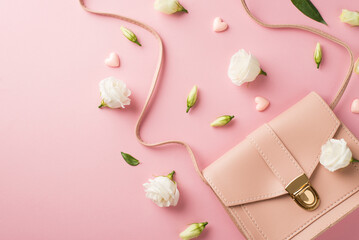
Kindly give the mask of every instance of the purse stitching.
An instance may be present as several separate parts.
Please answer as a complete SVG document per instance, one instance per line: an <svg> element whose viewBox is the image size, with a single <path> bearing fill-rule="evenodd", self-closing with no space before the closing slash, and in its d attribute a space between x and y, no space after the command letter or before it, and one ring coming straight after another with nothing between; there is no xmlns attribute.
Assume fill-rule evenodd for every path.
<svg viewBox="0 0 359 240"><path fill-rule="evenodd" d="M321 215L326 212L335 205L339 202L351 195L355 192L359 190L359 186L358 186L334 202L328 206L323 210L304 223L304 224L300 226L285 238L283 239L285 240L289 239L300 231L308 225L308 223L319 217ZM344 129L349 137L353 139L356 145L359 145L359 143L345 127ZM260 228L253 217L253 220L251 217L252 222L260 229ZM248 212L248 214L250 214L248 209L246 207L246 209ZM354 167L358 170L357 166L354 165Z"/></svg>
<svg viewBox="0 0 359 240"><path fill-rule="evenodd" d="M342 127L350 138L353 140L356 145L359 145L359 142L358 141L353 135L347 128L347 127L343 125ZM353 165L357 172L359 172L359 166L358 168L357 164L355 164Z"/></svg>
<svg viewBox="0 0 359 240"><path fill-rule="evenodd" d="M354 143L358 145L359 142L358 141L353 135L347 128L348 127L343 126L342 128L344 129L349 136L354 142Z"/></svg>
<svg viewBox="0 0 359 240"><path fill-rule="evenodd" d="M284 186L286 185L285 181L284 180L276 169L269 160L267 156L264 153L253 137L249 136L248 137L248 138L252 144L254 144L257 150L265 161L266 161L267 165L270 167L273 172L279 179Z"/></svg>
<svg viewBox="0 0 359 240"><path fill-rule="evenodd" d="M237 204L245 202L251 200L257 200L264 199L268 197L274 196L278 194L285 193L283 190L268 194L255 196L256 197L250 197L245 199L233 201L228 201L221 192L214 184L208 176L204 176L210 184L221 197L225 203L230 204ZM324 102L317 94L313 93L313 94L316 98L324 107L328 112L335 122L336 124L335 126L328 137L333 134L339 124L339 122L334 115L328 108L328 106L326 106ZM317 154L317 159L312 166L309 171L310 176L314 169L317 165L319 161L319 155L321 154ZM346 128L344 128L348 135L353 139L355 143L359 143L358 142L350 133ZM281 179L284 186L284 181L276 170L272 169L272 170L278 173L277 177ZM252 137L248 137L248 138L253 141L255 139L250 139ZM253 143L259 147L255 142ZM263 152L261 151L265 157Z"/></svg>
<svg viewBox="0 0 359 240"><path fill-rule="evenodd" d="M356 188L346 194L334 202L326 208L316 215L314 216L299 227L284 239L286 240L290 238L305 227L306 227L307 224L315 219L320 215L321 215L336 204L349 196L355 192L358 191L359 187L356 187ZM206 178L210 184L226 203L234 203L241 202L241 201L227 201L221 192L211 180L207 175ZM266 239L268 239L257 223L254 218L250 213L248 209L248 208L243 205L240 207L242 207L260 232L263 234ZM227 208L231 210L232 214L234 213L238 221L242 224L243 228L245 228L246 232L253 238L250 233L245 227L238 214L234 211L233 211L228 207ZM359 143L349 131L346 127L343 127L343 128L349 137L353 140L356 145L359 145ZM263 197L275 195L276 193L280 193L281 192L278 192L274 193L265 195L261 195L259 197L249 198L248 199L248 200L252 199L253 200L259 199L263 196ZM359 169L355 164L354 166L358 172L359 170ZM242 200L242 202L245 201L246 200Z"/></svg>
<svg viewBox="0 0 359 240"><path fill-rule="evenodd" d="M326 110L332 118L334 120L335 124L335 125L331 131L328 137L325 138L325 140L328 140L329 137L334 135L334 133L337 129L340 124L339 120L335 117L334 113L330 110L328 106L323 100L320 96L315 93L314 92L315 99L316 99L323 105L324 109L322 108L320 109ZM316 160L312 165L309 170L309 174L310 176L313 172L315 168L318 164L319 160L320 152L319 152L316 158Z"/></svg>
<svg viewBox="0 0 359 240"><path fill-rule="evenodd" d="M359 187L357 187L334 202L326 208L316 215L314 216L299 227L284 239L288 239L290 238L305 227L310 222L317 218L325 212L336 204L349 196L355 192L358 191ZM259 195L258 197L248 198L245 200L231 201L227 201L219 189L216 187L207 175L206 178L210 184L226 203L236 203L243 202L247 200L254 200L272 196L278 193L281 193L282 191L270 194L264 195ZM331 136L337 129L338 124L339 126L339 121L335 118L333 113L329 110L322 100L318 95L314 94L319 102L323 105L335 122L335 126L327 138ZM244 204L240 207L242 207L250 218L257 228L266 239L268 238L261 229L257 223L254 218L250 213L248 209ZM228 207L227 207L236 217L238 222L240 222L242 227L246 230L247 233L253 238L249 231L247 229L237 213ZM359 145L359 143L349 131L346 127L343 127L348 136L353 140L356 145ZM251 141L253 143L259 148L262 157L266 157L257 144L251 137L248 137ZM310 169L310 173L313 171L319 160L319 153L316 160L313 165ZM355 169L359 172L359 168L354 164Z"/></svg>
<svg viewBox="0 0 359 240"><path fill-rule="evenodd" d="M291 161L295 167L298 169L301 175L303 172L303 170L298 164L293 157L283 145L283 144L276 135L272 129L268 124L265 124L265 125L269 132L273 137L276 141L280 147L285 153Z"/></svg>
<svg viewBox="0 0 359 240"><path fill-rule="evenodd" d="M326 212L335 205L339 202L351 195L355 192L359 190L359 187L357 187L355 188L337 200L330 205L326 208L316 215L314 216L303 224L303 225L299 227L293 232L288 236L284 240L289 239L298 232L304 228L305 228L308 223L315 219L320 215L321 215L325 212Z"/></svg>
<svg viewBox="0 0 359 240"><path fill-rule="evenodd" d="M321 211L321 212L314 216L299 227L291 233L285 238L283 239L285 240L289 239L300 231L308 225L308 223L312 221L317 218L325 212L326 212L335 205L339 202L341 202L341 201L359 190L359 187L357 187L355 188L331 204L326 208ZM267 239L268 239L264 233L255 220L255 219L250 213L247 207L245 207L245 205L240 206L248 213L248 215L252 221L252 222L261 233L263 233L263 236Z"/></svg>
<svg viewBox="0 0 359 240"><path fill-rule="evenodd" d="M241 223L237 225L240 225L245 232L246 232L250 239L254 239L252 235L248 230L245 225L244 223L239 216L238 213L230 208L227 209L233 214L231 215L235 215L236 218L237 216L237 222Z"/></svg>
<svg viewBox="0 0 359 240"><path fill-rule="evenodd" d="M287 237L284 239L288 239L291 237L299 231L303 229L307 223L318 217L320 215L324 213L322 212L325 212L334 205L338 202L346 198L355 192L359 190L359 187L356 187L351 191L346 194L334 202L325 209L316 215L311 218L311 219L306 222L301 226L298 228ZM349 137L355 141L353 142L357 145L359 145L359 143L349 131L349 130L345 128L347 127L343 127ZM354 165L354 167L358 170L357 166Z"/></svg>
<svg viewBox="0 0 359 240"><path fill-rule="evenodd" d="M250 200L258 200L263 199L277 195L278 194L285 193L287 192L283 190L268 194L260 195L254 197L250 197L245 199L233 201L228 201L224 196L222 193L216 186L212 181L210 177L206 176L205 177L206 179L215 191L221 198L225 203L230 204L238 204L249 201Z"/></svg>
<svg viewBox="0 0 359 240"><path fill-rule="evenodd" d="M244 209L244 210L249 218L251 219L254 224L261 234L265 239L269 239L268 238L261 228L259 226L255 220L252 216L249 211L245 205L242 205L241 208Z"/></svg>

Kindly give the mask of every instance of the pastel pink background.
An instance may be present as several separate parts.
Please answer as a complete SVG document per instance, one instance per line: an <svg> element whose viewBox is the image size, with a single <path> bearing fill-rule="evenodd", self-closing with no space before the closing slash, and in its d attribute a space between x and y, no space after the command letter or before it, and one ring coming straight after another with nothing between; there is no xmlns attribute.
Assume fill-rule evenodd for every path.
<svg viewBox="0 0 359 240"><path fill-rule="evenodd" d="M134 126L148 91L157 58L157 44L149 33L135 26L111 19L91 15L83 11L77 1L12 0L0 2L0 27L1 31L0 58L0 97L1 107L0 130L0 240L57 240L178 239L178 234L191 222L208 221L209 225L199 239L215 240L222 239L243 239L212 192L198 177L185 150L177 145L151 149L141 146L135 139ZM274 117L313 90L329 101L334 95L345 74L349 63L346 51L333 43L307 33L294 30L273 30L262 28L249 19L242 8L239 0L214 1L202 0L180 0L190 13L168 16L153 10L153 0L87 0L90 8L123 14L151 24L163 37L165 48L165 61L160 83L143 127L143 138L151 142L170 138L185 140L193 147L201 167L206 167L258 126ZM263 20L274 23L300 23L314 26L334 34L350 44L357 59L359 51L359 28L352 28L340 22L338 17L342 8L359 9L358 2L350 0L313 0L327 22L328 27L306 18L288 1L247 0L250 7ZM237 87L230 82L226 73L230 58L240 47L250 51L259 59L269 77L260 77L248 87ZM166 174L176 169L175 179L179 184L181 196L178 206L174 208L159 208L145 197L142 184L155 175ZM133 92L131 105L124 110L98 109L99 101L98 81L109 76L114 76L125 81ZM359 76L354 74L347 91L335 112L344 123L358 136L359 132L359 116L349 112L352 99L359 98ZM318 239L359 239L359 211L355 211L323 235ZM186 96L195 83L199 86L199 101L189 114L185 114ZM210 128L209 123L221 114L232 114L236 116L231 125L218 129ZM137 34L144 47L139 47L123 37L119 29L122 24L130 28ZM118 52L122 66L114 70L104 65L104 60L111 51ZM212 33L212 20L218 16L222 17L230 26L225 33ZM261 114L255 110L254 98L257 94L271 100L271 106ZM317 71L312 55L317 41L321 41L324 58L321 67ZM137 168L127 165L121 157L120 151L131 153L142 162Z"/></svg>

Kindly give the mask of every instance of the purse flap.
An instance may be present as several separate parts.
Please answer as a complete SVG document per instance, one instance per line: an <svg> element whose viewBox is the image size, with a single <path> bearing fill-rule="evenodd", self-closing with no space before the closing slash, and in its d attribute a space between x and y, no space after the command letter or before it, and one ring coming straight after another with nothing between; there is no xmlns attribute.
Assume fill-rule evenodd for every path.
<svg viewBox="0 0 359 240"><path fill-rule="evenodd" d="M268 163L264 158L265 154L275 150L267 147L273 145L274 138L261 139L262 146L268 146L265 148L266 153L261 152L253 141L253 139L256 135L256 130L240 143L225 154L205 169L203 173L206 179L218 196L226 206L231 206L273 198L287 193L283 184ZM293 106L275 118L266 125L275 133L275 138L290 158L280 157L283 155L273 155L281 158L278 164L284 164L281 168L285 170L286 166L291 167L293 163L288 159L295 160L295 164L310 178L318 163L321 150L321 146L334 136L340 124L340 122L329 107L320 96L312 92Z"/></svg>

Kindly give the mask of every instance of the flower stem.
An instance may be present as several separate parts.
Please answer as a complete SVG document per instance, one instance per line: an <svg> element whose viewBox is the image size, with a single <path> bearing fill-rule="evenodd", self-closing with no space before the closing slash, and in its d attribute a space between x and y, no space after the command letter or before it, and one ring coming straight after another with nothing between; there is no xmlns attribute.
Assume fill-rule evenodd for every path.
<svg viewBox="0 0 359 240"><path fill-rule="evenodd" d="M260 73L258 74L262 75L267 76L267 74L264 70L263 72L263 69L260 69Z"/></svg>
<svg viewBox="0 0 359 240"><path fill-rule="evenodd" d="M138 41L137 39L134 43L135 43L140 46L142 46Z"/></svg>
<svg viewBox="0 0 359 240"><path fill-rule="evenodd" d="M183 12L188 13L187 9L185 9L177 0L176 4L177 2L178 10L176 11L180 12Z"/></svg>
<svg viewBox="0 0 359 240"><path fill-rule="evenodd" d="M173 180L173 176L175 173L175 171L173 171L166 176L171 180Z"/></svg>
<svg viewBox="0 0 359 240"><path fill-rule="evenodd" d="M97 107L100 108L104 107L106 106L102 103Z"/></svg>
<svg viewBox="0 0 359 240"><path fill-rule="evenodd" d="M191 107L186 106L188 107L187 108L186 113L188 113Z"/></svg>
<svg viewBox="0 0 359 240"><path fill-rule="evenodd" d="M188 10L186 9L182 6L182 9L179 11L182 12L188 13Z"/></svg>
<svg viewBox="0 0 359 240"><path fill-rule="evenodd" d="M202 224L204 228L208 223L209 222L204 222Z"/></svg>
<svg viewBox="0 0 359 240"><path fill-rule="evenodd" d="M351 162L359 162L359 160L352 158Z"/></svg>

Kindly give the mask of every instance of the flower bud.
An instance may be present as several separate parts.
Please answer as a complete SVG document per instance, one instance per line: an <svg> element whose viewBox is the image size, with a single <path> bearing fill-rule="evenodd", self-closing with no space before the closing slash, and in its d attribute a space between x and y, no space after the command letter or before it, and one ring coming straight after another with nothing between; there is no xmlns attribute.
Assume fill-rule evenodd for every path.
<svg viewBox="0 0 359 240"><path fill-rule="evenodd" d="M166 14L172 14L178 12L183 12L188 13L188 11L176 0L156 0L154 4L154 9L158 11L162 12Z"/></svg>
<svg viewBox="0 0 359 240"><path fill-rule="evenodd" d="M322 52L320 43L318 42L315 49L314 56L315 63L317 64L317 69L319 69L320 64L322 60Z"/></svg>
<svg viewBox="0 0 359 240"><path fill-rule="evenodd" d="M354 70L355 73L359 74L359 58L358 58L355 63Z"/></svg>
<svg viewBox="0 0 359 240"><path fill-rule="evenodd" d="M122 26L120 28L124 36L129 40L135 43L140 46L143 46L138 42L137 37L132 31Z"/></svg>
<svg viewBox="0 0 359 240"><path fill-rule="evenodd" d="M201 234L205 227L208 223L209 222L203 222L201 223L194 223L188 226L184 231L179 234L181 235L179 235L182 240L187 240L192 239L197 237Z"/></svg>
<svg viewBox="0 0 359 240"><path fill-rule="evenodd" d="M359 12L346 10L347 9L343 9L341 14L340 16L340 20L343 22L348 24L352 26L359 26Z"/></svg>
<svg viewBox="0 0 359 240"><path fill-rule="evenodd" d="M197 100L198 92L198 88L195 84L190 92L187 98L187 108L186 113L188 113L188 112L195 104Z"/></svg>
<svg viewBox="0 0 359 240"><path fill-rule="evenodd" d="M234 117L235 116L226 115L218 117L215 121L213 121L210 125L213 127L220 127L225 125L229 123Z"/></svg>

